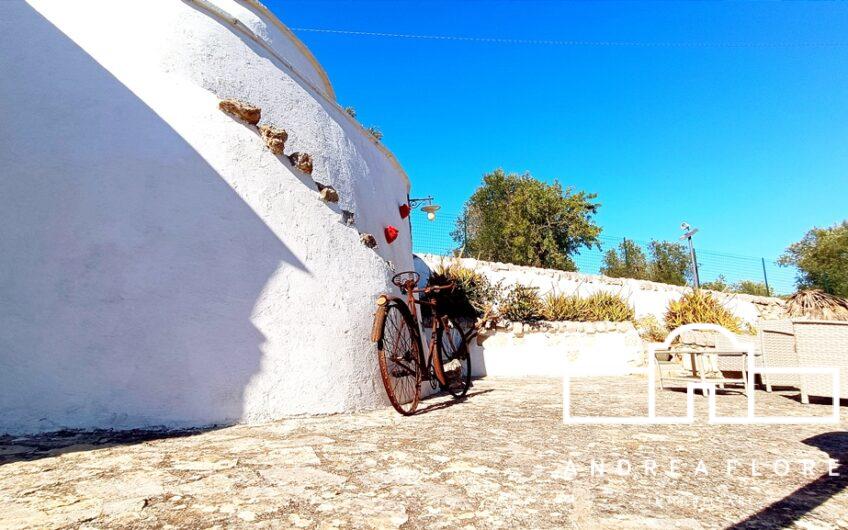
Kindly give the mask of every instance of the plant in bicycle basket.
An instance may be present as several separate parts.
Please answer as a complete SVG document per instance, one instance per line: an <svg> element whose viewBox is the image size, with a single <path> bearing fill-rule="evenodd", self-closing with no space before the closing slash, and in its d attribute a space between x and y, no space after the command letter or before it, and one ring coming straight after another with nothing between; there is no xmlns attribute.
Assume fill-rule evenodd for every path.
<svg viewBox="0 0 848 530"><path fill-rule="evenodd" d="M440 291L431 295L435 300L441 312L457 319L475 320L479 318L488 319L492 317L500 295L500 284L492 285L485 275L475 270L465 267L457 260L453 260L447 264L443 261L435 267L428 280L428 286L444 285L450 283L455 283L457 287L453 290Z"/></svg>

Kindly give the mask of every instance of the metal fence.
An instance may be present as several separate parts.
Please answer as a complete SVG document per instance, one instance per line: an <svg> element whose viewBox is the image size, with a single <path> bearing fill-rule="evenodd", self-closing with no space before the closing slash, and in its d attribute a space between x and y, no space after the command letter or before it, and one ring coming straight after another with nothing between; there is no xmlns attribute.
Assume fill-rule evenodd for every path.
<svg viewBox="0 0 848 530"><path fill-rule="evenodd" d="M771 295L785 295L795 291L795 277L797 272L794 268L777 265L775 258L736 255L699 248L696 243L698 270L701 283L711 282L722 276L729 285L746 280L768 284ZM428 220L425 213L415 209L411 215L413 251L417 253L425 253L448 256L452 254L459 246L450 235L456 228L456 220L459 214L440 211L434 220ZM598 274L603 264L604 254L610 249L617 249L625 238L603 235L599 237L601 248L583 249L572 257L579 271L590 274ZM649 242L626 238L641 247L646 256L650 255L648 249Z"/></svg>

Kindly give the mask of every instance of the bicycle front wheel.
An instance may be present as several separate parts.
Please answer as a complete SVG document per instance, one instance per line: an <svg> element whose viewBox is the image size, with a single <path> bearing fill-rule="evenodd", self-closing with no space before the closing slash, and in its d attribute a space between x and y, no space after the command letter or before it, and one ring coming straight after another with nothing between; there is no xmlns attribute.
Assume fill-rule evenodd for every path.
<svg viewBox="0 0 848 530"><path fill-rule="evenodd" d="M422 368L420 362L420 342L416 324L407 306L395 300L388 303L385 309L386 313L378 345L378 354L381 376L389 399L392 405L400 414L409 415L415 413L420 397L420 385L422 378Z"/></svg>
<svg viewBox="0 0 848 530"><path fill-rule="evenodd" d="M457 321L451 318L447 318L444 325L439 326L436 334L437 338L437 347L442 371L446 384L440 384L441 388L456 398L464 397L471 385L471 360L468 345L463 332Z"/></svg>

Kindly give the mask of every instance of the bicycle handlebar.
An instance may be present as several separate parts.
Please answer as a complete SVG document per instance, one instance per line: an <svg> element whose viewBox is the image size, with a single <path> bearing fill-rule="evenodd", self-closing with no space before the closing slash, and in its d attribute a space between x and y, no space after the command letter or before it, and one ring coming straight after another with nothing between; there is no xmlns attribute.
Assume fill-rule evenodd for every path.
<svg viewBox="0 0 848 530"><path fill-rule="evenodd" d="M428 294L432 292L438 292L442 290L448 289L453 290L456 286L456 282L452 282L444 285L434 286L429 286L422 288L417 289L413 289L413 292Z"/></svg>

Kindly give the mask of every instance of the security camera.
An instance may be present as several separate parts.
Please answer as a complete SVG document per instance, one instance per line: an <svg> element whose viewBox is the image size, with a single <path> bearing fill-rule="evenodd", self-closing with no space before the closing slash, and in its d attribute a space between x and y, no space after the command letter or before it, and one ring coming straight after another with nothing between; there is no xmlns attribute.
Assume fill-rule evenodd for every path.
<svg viewBox="0 0 848 530"><path fill-rule="evenodd" d="M680 226L683 231L689 231L691 227L688 223L684 222L680 224Z"/></svg>

